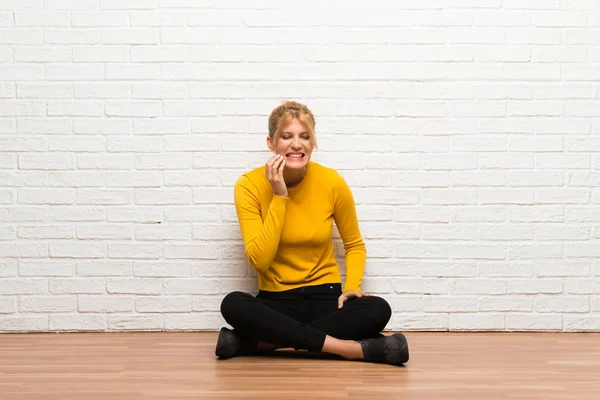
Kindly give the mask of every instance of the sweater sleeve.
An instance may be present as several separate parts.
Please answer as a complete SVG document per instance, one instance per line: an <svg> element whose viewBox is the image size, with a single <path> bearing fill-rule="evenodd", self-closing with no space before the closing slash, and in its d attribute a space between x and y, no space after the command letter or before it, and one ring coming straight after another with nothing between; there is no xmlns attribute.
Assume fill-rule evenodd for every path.
<svg viewBox="0 0 600 400"><path fill-rule="evenodd" d="M346 265L346 280L343 291L350 290L360 291L363 276L366 264L366 247L361 235L359 227L353 195L349 187L344 179L339 173L335 172L333 186L333 198L334 210L333 217L344 244Z"/></svg>
<svg viewBox="0 0 600 400"><path fill-rule="evenodd" d="M250 264L257 272L264 273L270 268L278 249L285 216L286 207L288 199L274 194L270 203L264 223L261 217L261 205L254 185L247 176L242 176L236 183L234 189L234 200L245 249L245 254Z"/></svg>

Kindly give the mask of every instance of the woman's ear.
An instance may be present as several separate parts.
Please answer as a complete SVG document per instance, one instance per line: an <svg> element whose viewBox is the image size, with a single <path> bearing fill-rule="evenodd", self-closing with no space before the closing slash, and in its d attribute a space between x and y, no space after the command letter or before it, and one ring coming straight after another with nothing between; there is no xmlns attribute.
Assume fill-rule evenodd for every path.
<svg viewBox="0 0 600 400"><path fill-rule="evenodd" d="M267 136L266 141L268 148L272 151L274 151L273 141L270 136Z"/></svg>

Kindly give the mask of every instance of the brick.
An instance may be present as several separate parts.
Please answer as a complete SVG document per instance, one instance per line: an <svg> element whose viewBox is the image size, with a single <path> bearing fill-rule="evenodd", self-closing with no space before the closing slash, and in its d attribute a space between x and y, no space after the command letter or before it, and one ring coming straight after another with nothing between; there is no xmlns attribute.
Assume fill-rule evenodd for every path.
<svg viewBox="0 0 600 400"><path fill-rule="evenodd" d="M71 13L71 22L73 27L123 27L127 26L129 19L128 13L124 11L109 11L104 10L96 12L90 11L76 11Z"/></svg>
<svg viewBox="0 0 600 400"><path fill-rule="evenodd" d="M555 296L542 296L544 295L535 297L535 311L540 312L589 312L589 305L590 301L588 296L571 296L567 295Z"/></svg>
<svg viewBox="0 0 600 400"><path fill-rule="evenodd" d="M561 206L530 205L532 206L509 206L507 209L507 220L514 222L562 222L564 219L564 214Z"/></svg>
<svg viewBox="0 0 600 400"><path fill-rule="evenodd" d="M105 149L104 138L88 137L79 137L75 138L69 137L50 137L48 143L48 149L51 151L80 152L100 152Z"/></svg>
<svg viewBox="0 0 600 400"><path fill-rule="evenodd" d="M102 45L116 45L120 44L127 45L143 45L158 44L159 33L157 29L148 28L122 29L107 29L102 30Z"/></svg>
<svg viewBox="0 0 600 400"><path fill-rule="evenodd" d="M63 187L97 187L104 186L105 182L104 174L101 172L79 171L55 171L50 173L50 186Z"/></svg>
<svg viewBox="0 0 600 400"><path fill-rule="evenodd" d="M105 108L106 115L112 117L112 116L123 117L157 117L161 115L161 106L158 102L150 101L124 101L120 102L107 102Z"/></svg>
<svg viewBox="0 0 600 400"><path fill-rule="evenodd" d="M0 300L0 315L5 314L13 314L17 312L17 299L15 298L6 298Z"/></svg>
<svg viewBox="0 0 600 400"><path fill-rule="evenodd" d="M188 85L184 83L171 82L173 83L134 83L132 86L132 98L137 99L183 99L188 97Z"/></svg>
<svg viewBox="0 0 600 400"><path fill-rule="evenodd" d="M0 283L0 294L5 295L29 295L48 294L48 280L39 278L25 279L17 278L19 279L3 279Z"/></svg>
<svg viewBox="0 0 600 400"><path fill-rule="evenodd" d="M17 197L13 191L11 190L0 189L0 204L9 204L14 203L17 198Z"/></svg>
<svg viewBox="0 0 600 400"><path fill-rule="evenodd" d="M25 296L20 299L19 304L19 311L27 313L57 313L74 312L77 308L77 300L75 296L70 296L65 296Z"/></svg>
<svg viewBox="0 0 600 400"><path fill-rule="evenodd" d="M164 284L164 290L166 295L181 295L185 294L200 295L220 294L220 282L213 279L165 279Z"/></svg>
<svg viewBox="0 0 600 400"><path fill-rule="evenodd" d="M91 276L89 277L98 276L131 276L131 263L128 261L118 261L96 260L81 260L77 262L77 275L82 277Z"/></svg>
<svg viewBox="0 0 600 400"><path fill-rule="evenodd" d="M529 261L511 261L509 262L503 261L477 260L477 277L495 277L499 278L506 277L531 277L533 274L533 263Z"/></svg>
<svg viewBox="0 0 600 400"><path fill-rule="evenodd" d="M565 249L565 256L569 258L594 258L600 256L600 249L593 241L588 243L570 243L566 244Z"/></svg>
<svg viewBox="0 0 600 400"><path fill-rule="evenodd" d="M126 294L149 295L159 295L163 293L161 280L157 279L142 279L138 278L132 279L115 279L109 279L107 283L107 292L113 294Z"/></svg>
<svg viewBox="0 0 600 400"><path fill-rule="evenodd" d="M88 221L103 221L105 218L105 212L103 209L96 207L89 207L69 206L67 207L52 207L48 212L48 219L51 221L67 222Z"/></svg>
<svg viewBox="0 0 600 400"><path fill-rule="evenodd" d="M498 297L500 296L483 296L478 298L479 310L481 311L514 312L529 312L533 311L533 306L534 300L532 297L522 296Z"/></svg>
<svg viewBox="0 0 600 400"><path fill-rule="evenodd" d="M18 156L17 154L3 153L5 154L0 154L0 169L2 169L13 170L17 168L17 164Z"/></svg>
<svg viewBox="0 0 600 400"><path fill-rule="evenodd" d="M171 205L190 204L192 201L192 193L190 189L182 188L184 189L164 188L159 189L136 189L134 198L135 204L146 205Z"/></svg>
<svg viewBox="0 0 600 400"><path fill-rule="evenodd" d="M203 186L219 186L220 182L219 176L212 171L181 171L164 171L165 182L165 186L196 186L200 184ZM236 174L235 179L236 181L241 174Z"/></svg>
<svg viewBox="0 0 600 400"><path fill-rule="evenodd" d="M165 222L217 222L220 218L219 207L208 205L204 206L187 207L165 207Z"/></svg>
<svg viewBox="0 0 600 400"><path fill-rule="evenodd" d="M535 202L538 204L588 204L590 200L590 190L587 188L570 188L568 190L557 188L548 189L546 188L537 188L535 195Z"/></svg>
<svg viewBox="0 0 600 400"><path fill-rule="evenodd" d="M525 171L507 171L507 186L512 187L526 187L549 186L562 186L564 182L562 171L558 172L551 171L549 172Z"/></svg>
<svg viewBox="0 0 600 400"><path fill-rule="evenodd" d="M116 205L131 204L132 195L131 192L127 190L111 189L78 188L77 191L77 204L84 205Z"/></svg>
<svg viewBox="0 0 600 400"><path fill-rule="evenodd" d="M69 226L20 226L18 230L18 234L19 238L28 239L70 239L74 238L74 231L73 227Z"/></svg>
<svg viewBox="0 0 600 400"><path fill-rule="evenodd" d="M71 120L64 118L66 119L51 117L53 118L27 118L18 118L17 132L21 133L38 134L71 134L73 131L73 124Z"/></svg>
<svg viewBox="0 0 600 400"><path fill-rule="evenodd" d="M108 254L109 258L120 258L143 259L157 259L161 257L163 251L162 246L163 245L139 243L112 243L108 245Z"/></svg>
<svg viewBox="0 0 600 400"><path fill-rule="evenodd" d="M167 259L218 259L218 252L216 248L208 244L165 244L164 249L164 257Z"/></svg>
<svg viewBox="0 0 600 400"><path fill-rule="evenodd" d="M199 318L198 313L182 314L165 314L165 330L169 331L212 330L217 330L223 326L227 326L227 324L222 317L220 312L211 313L207 312L202 313L202 318Z"/></svg>
<svg viewBox="0 0 600 400"><path fill-rule="evenodd" d="M165 297L160 296L156 297L137 297L135 307L137 312L142 313L154 313L158 312L162 313L166 312L175 313L188 313L192 311L192 299L188 297Z"/></svg>
<svg viewBox="0 0 600 400"><path fill-rule="evenodd" d="M121 239L131 239L133 236L133 228L131 227L113 224L95 224L91 225L81 225L77 226L77 239L94 239L98 240L107 239L112 239L116 240Z"/></svg>
<svg viewBox="0 0 600 400"><path fill-rule="evenodd" d="M105 76L107 80L152 80L159 79L160 75L160 65L140 64L124 64L107 64L106 69Z"/></svg>
<svg viewBox="0 0 600 400"><path fill-rule="evenodd" d="M15 26L20 27L39 27L43 26L48 27L65 27L70 25L69 12L47 12L15 12Z"/></svg>
<svg viewBox="0 0 600 400"><path fill-rule="evenodd" d="M428 170L462 170L477 169L477 154L459 153L454 153L453 155L439 154L425 154L421 156L421 164L423 169Z"/></svg>
<svg viewBox="0 0 600 400"><path fill-rule="evenodd" d="M456 244L450 243L450 257L454 259L460 259L464 258L471 259L505 259L506 247L501 244L497 245L487 244Z"/></svg>
<svg viewBox="0 0 600 400"><path fill-rule="evenodd" d="M48 327L49 327L48 316L29 315L25 314L16 316L4 317L0 319L0 332L24 332L47 331Z"/></svg>
<svg viewBox="0 0 600 400"><path fill-rule="evenodd" d="M511 189L493 189L489 190L481 189L478 194L479 204L491 205L496 204L534 204L534 191L531 189Z"/></svg>
<svg viewBox="0 0 600 400"><path fill-rule="evenodd" d="M126 222L149 223L161 223L163 220L162 213L163 213L161 208L146 207L140 206L133 207L112 207L108 210L107 221L112 222Z"/></svg>
<svg viewBox="0 0 600 400"><path fill-rule="evenodd" d="M47 213L45 208L41 207L30 207L26 206L20 207L14 207L4 207L0 208L0 218L4 223L9 222L34 221L43 221L46 217Z"/></svg>
<svg viewBox="0 0 600 400"><path fill-rule="evenodd" d="M146 135L155 134L160 135L183 134L190 134L190 121L186 119L155 118L149 119L136 118L134 121L134 133L137 134Z"/></svg>
<svg viewBox="0 0 600 400"><path fill-rule="evenodd" d="M148 27L153 26L185 26L189 21L193 21L194 12L170 11L161 10L162 11L140 11L131 14L131 26L137 27L138 26ZM213 25L220 22L217 20L213 19ZM156 7L147 7L151 9ZM145 4L145 1L140 2ZM209 14L208 9L206 14ZM209 15L205 16L209 18Z"/></svg>
<svg viewBox="0 0 600 400"><path fill-rule="evenodd" d="M5 260L0 260L0 277L4 278L11 277L16 277L18 274L17 260L3 259Z"/></svg>
<svg viewBox="0 0 600 400"><path fill-rule="evenodd" d="M214 137L180 136L170 136L165 138L165 150L170 152L185 151L183 152L200 151L220 151L222 147L221 141ZM251 148L253 147L249 146L247 147Z"/></svg>
<svg viewBox="0 0 600 400"><path fill-rule="evenodd" d="M47 113L45 111L46 105L40 102L28 101L13 101L7 100L0 104L0 116L6 117L19 116L43 116Z"/></svg>
<svg viewBox="0 0 600 400"><path fill-rule="evenodd" d="M135 228L135 239L143 241L181 240L189 240L192 236L192 231L191 226L187 225L169 225L147 226L140 226ZM219 238L210 238L214 240Z"/></svg>
<svg viewBox="0 0 600 400"><path fill-rule="evenodd" d="M505 225L497 225L481 224L479 228L479 238L483 240L502 241L509 240L533 240L533 230L531 226Z"/></svg>
<svg viewBox="0 0 600 400"><path fill-rule="evenodd" d="M73 88L71 84L59 83L42 84L36 83L25 83L21 84L17 84L17 97L22 98L37 98L50 99L73 98Z"/></svg>
<svg viewBox="0 0 600 400"><path fill-rule="evenodd" d="M77 155L77 168L85 170L92 170L96 169L107 170L129 170L134 168L134 159L132 155Z"/></svg>
<svg viewBox="0 0 600 400"><path fill-rule="evenodd" d="M13 240L17 238L17 228L12 226L1 226L0 224L0 240Z"/></svg>
<svg viewBox="0 0 600 400"><path fill-rule="evenodd" d="M506 327L508 330L527 331L540 331L547 330L558 331L562 330L563 323L561 314L553 314L511 313L506 316Z"/></svg>
<svg viewBox="0 0 600 400"><path fill-rule="evenodd" d="M592 279L588 278L584 279L565 279L564 284L564 293L585 294L596 294L600 292L600 279Z"/></svg>
<svg viewBox="0 0 600 400"><path fill-rule="evenodd" d="M501 186L506 186L506 182L505 173L502 171L450 171L449 187L450 183L454 187L478 187Z"/></svg>
<svg viewBox="0 0 600 400"><path fill-rule="evenodd" d="M541 277L562 277L585 276L590 276L590 263L586 261L572 260L541 260L539 261L535 261L535 275Z"/></svg>
<svg viewBox="0 0 600 400"><path fill-rule="evenodd" d="M74 119L74 134L108 134L112 135L117 134L125 135L133 133L133 123L129 120L123 119L111 118L110 120L104 119L101 120L97 119Z"/></svg>
<svg viewBox="0 0 600 400"><path fill-rule="evenodd" d="M398 205L402 204L407 205L418 203L418 194L415 190L383 189L374 188L364 192L355 189L354 191L355 197L359 197L363 195L365 204L375 204Z"/></svg>
<svg viewBox="0 0 600 400"><path fill-rule="evenodd" d="M164 330L164 319L163 315L112 315L108 317L108 329L112 331L160 331Z"/></svg>
<svg viewBox="0 0 600 400"><path fill-rule="evenodd" d="M495 279L487 279L480 278L476 279L457 279L451 282L450 293L455 294L467 295L480 294L485 294L496 295L505 294L507 290L507 285L506 281Z"/></svg>
<svg viewBox="0 0 600 400"><path fill-rule="evenodd" d="M61 29L47 28L44 33L44 42L48 44L63 45L98 45L100 42L100 30L82 29ZM77 66L72 66L72 70L78 70ZM64 65L62 69L66 68Z"/></svg>
<svg viewBox="0 0 600 400"><path fill-rule="evenodd" d="M142 262L134 261L132 273L134 277L171 278L186 278L190 277L190 269L196 263L183 263L179 261L168 261L161 260L157 261L146 261Z"/></svg>
<svg viewBox="0 0 600 400"><path fill-rule="evenodd" d="M449 314L447 313L430 314L414 313L404 313L400 314L393 314L389 325L403 331L407 330L424 331L422 330L433 331L447 331L449 326Z"/></svg>
<svg viewBox="0 0 600 400"><path fill-rule="evenodd" d="M106 256L106 245L102 243L92 243L81 241L64 241L62 242L51 242L49 245L49 253L52 258L101 258Z"/></svg>
<svg viewBox="0 0 600 400"><path fill-rule="evenodd" d="M81 313L105 313L134 312L134 296L122 296L113 294L109 296L104 295L82 295L78 296L78 311Z"/></svg>
<svg viewBox="0 0 600 400"><path fill-rule="evenodd" d="M80 47L76 46L73 49L73 60L79 62L86 62L90 63L105 62L113 63L122 62L128 62L128 52L126 47L112 46L108 47L88 46L84 46ZM112 74L114 68L111 64L107 64L111 67L107 67L106 71L110 70ZM120 98L123 96L119 96L115 93L112 98ZM106 75L108 79L110 75ZM118 86L113 84L113 87Z"/></svg>
<svg viewBox="0 0 600 400"><path fill-rule="evenodd" d="M0 76L2 76L3 80L8 82L11 81L38 81L44 79L44 65L38 65L13 63L11 64L0 64ZM1 111L4 108L0 108Z"/></svg>
<svg viewBox="0 0 600 400"><path fill-rule="evenodd" d="M477 298L473 297L441 296L424 296L422 310L426 312L446 312L450 313L463 312L473 312L477 311Z"/></svg>
<svg viewBox="0 0 600 400"><path fill-rule="evenodd" d="M100 0L45 0L45 9L54 10L93 10L100 9Z"/></svg>
<svg viewBox="0 0 600 400"><path fill-rule="evenodd" d="M424 189L421 191L422 197L422 203L426 205L462 205L477 204L477 193L467 189Z"/></svg>
<svg viewBox="0 0 600 400"><path fill-rule="evenodd" d="M529 61L531 52L528 47L510 46L478 46L475 50L475 61L486 62L525 62Z"/></svg>
<svg viewBox="0 0 600 400"><path fill-rule="evenodd" d="M72 52L71 48L67 46L52 46L46 45L42 47L33 46L25 47L14 47L14 55L15 61L22 62L46 62L53 63L68 62L71 60ZM39 72L43 77L43 66L34 66Z"/></svg>
<svg viewBox="0 0 600 400"><path fill-rule="evenodd" d="M173 62L196 61L192 59L186 59L186 50L189 51L188 49L177 46L148 46L140 45L130 49L130 53L131 61L136 63L145 62ZM203 57L208 56L203 50L202 53ZM207 59L204 57L203 61ZM195 96L189 96L193 98ZM178 98L177 96L172 98Z"/></svg>
<svg viewBox="0 0 600 400"><path fill-rule="evenodd" d="M71 331L75 332L94 331L105 331L107 324L105 315L89 315L67 314L62 315L49 315L49 329L52 331Z"/></svg>
<svg viewBox="0 0 600 400"><path fill-rule="evenodd" d="M137 171L133 172L106 172L106 187L124 187L131 188L129 187L137 188L141 187L146 188L154 188L162 186L162 174L159 172L139 172Z"/></svg>
<svg viewBox="0 0 600 400"><path fill-rule="evenodd" d="M100 103L91 101L81 102L59 102L53 101L48 103L48 116L53 116L87 117L102 116L104 115L104 106Z"/></svg>
<svg viewBox="0 0 600 400"><path fill-rule="evenodd" d="M468 331L472 330L476 331L505 330L505 318L503 314L493 314L489 313L483 314L465 314L451 313L449 316L449 329L452 331Z"/></svg>
<svg viewBox="0 0 600 400"><path fill-rule="evenodd" d="M142 152L146 153L153 152L163 152L163 139L159 137L154 137L138 136L134 137L124 136L119 137L109 137L107 140L107 148L108 152L124 152L128 153L130 152L137 153Z"/></svg>

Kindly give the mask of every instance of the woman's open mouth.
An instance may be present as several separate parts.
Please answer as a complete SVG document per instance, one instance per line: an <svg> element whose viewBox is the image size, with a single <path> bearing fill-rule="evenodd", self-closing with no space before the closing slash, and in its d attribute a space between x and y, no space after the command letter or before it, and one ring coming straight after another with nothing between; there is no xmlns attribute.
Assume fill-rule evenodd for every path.
<svg viewBox="0 0 600 400"><path fill-rule="evenodd" d="M286 155L286 159L289 161L303 161L305 157L305 153L287 153Z"/></svg>

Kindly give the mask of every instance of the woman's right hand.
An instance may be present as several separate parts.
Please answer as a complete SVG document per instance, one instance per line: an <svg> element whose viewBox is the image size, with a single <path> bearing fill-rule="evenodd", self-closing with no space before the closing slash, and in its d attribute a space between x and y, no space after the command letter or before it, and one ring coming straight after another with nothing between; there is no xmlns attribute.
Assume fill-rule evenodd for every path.
<svg viewBox="0 0 600 400"><path fill-rule="evenodd" d="M266 166L266 174L268 179L271 184L274 194L279 196L286 197L288 193L287 189L283 175L285 164L285 160L283 156L278 154L273 156L267 161Z"/></svg>

